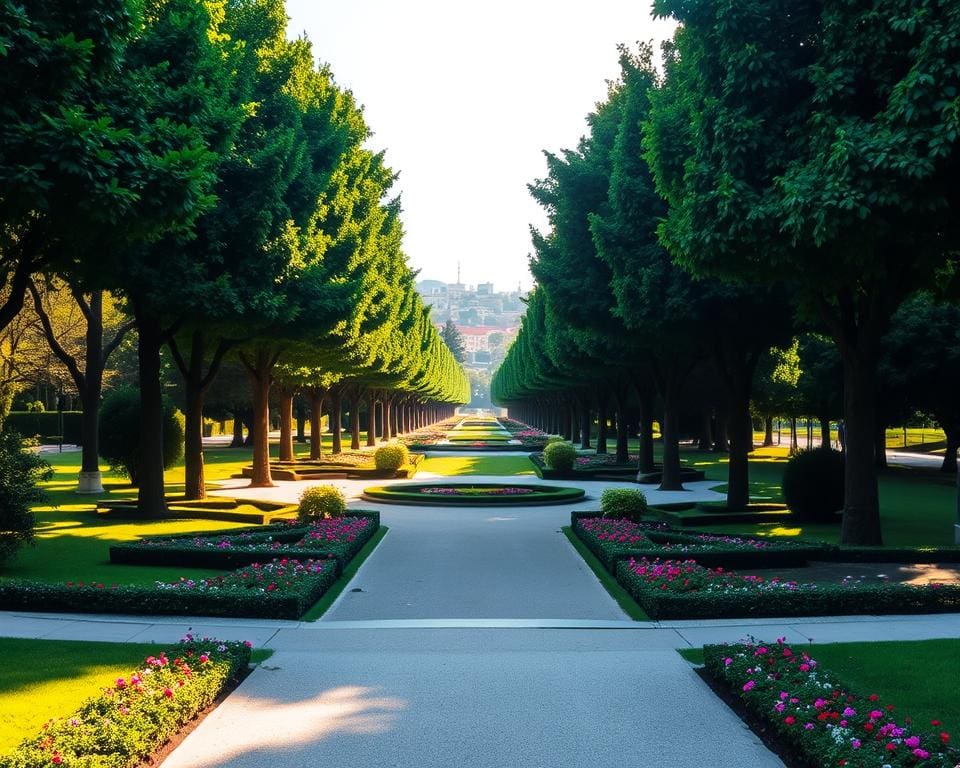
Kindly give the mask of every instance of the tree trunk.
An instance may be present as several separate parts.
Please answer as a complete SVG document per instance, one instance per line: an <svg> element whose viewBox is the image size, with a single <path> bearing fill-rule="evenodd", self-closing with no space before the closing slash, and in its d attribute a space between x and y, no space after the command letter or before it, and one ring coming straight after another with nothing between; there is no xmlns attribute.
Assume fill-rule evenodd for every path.
<svg viewBox="0 0 960 768"><path fill-rule="evenodd" d="M639 407L639 445L638 474L647 474L655 471L653 430L654 404L654 389L650 386L637 387Z"/></svg>
<svg viewBox="0 0 960 768"><path fill-rule="evenodd" d="M708 451L713 450L713 433L712 414L711 410L705 408L701 410L701 425L700 436L698 442L698 449Z"/></svg>
<svg viewBox="0 0 960 768"><path fill-rule="evenodd" d="M334 455L342 454L342 393L337 389L331 394L330 425L332 440L331 450Z"/></svg>
<svg viewBox="0 0 960 768"><path fill-rule="evenodd" d="M391 398L385 396L382 401L382 417L383 429L382 436L385 441L391 440L395 435L395 431L392 422L393 414L393 410L391 406Z"/></svg>
<svg viewBox="0 0 960 768"><path fill-rule="evenodd" d="M185 398L185 448L184 452L185 470L185 500L200 500L206 498L204 457L203 452L203 414L204 392L197 382L187 380Z"/></svg>
<svg viewBox="0 0 960 768"><path fill-rule="evenodd" d="M263 350L257 350L253 361L245 361L250 377L253 394L253 421L252 425L253 449L253 463L250 487L273 487L270 464L269 441L270 422L269 405L269 398L272 381L272 371L275 360L269 353Z"/></svg>
<svg viewBox="0 0 960 768"><path fill-rule="evenodd" d="M874 434L874 462L877 469L884 469L888 467L886 452L886 426L881 424L876 427Z"/></svg>
<svg viewBox="0 0 960 768"><path fill-rule="evenodd" d="M165 340L159 319L135 309L139 337L138 346L138 364L140 395L139 453L137 474L138 490L138 512L141 516L158 518L167 515L164 487L163 428L163 407L160 352Z"/></svg>
<svg viewBox="0 0 960 768"><path fill-rule="evenodd" d="M797 420L795 416L791 416L790 421L790 449L789 451L790 455L794 455L799 452L797 428Z"/></svg>
<svg viewBox="0 0 960 768"><path fill-rule="evenodd" d="M312 388L308 393L310 405L310 460L315 461L319 460L322 456L322 411L324 399L324 394Z"/></svg>
<svg viewBox="0 0 960 768"><path fill-rule="evenodd" d="M606 393L602 393L598 395L597 405L598 403L598 429L596 445L596 454L603 455L607 454L608 425L607 422L608 416L607 412L608 400Z"/></svg>
<svg viewBox="0 0 960 768"><path fill-rule="evenodd" d="M627 403L627 399L626 392L621 390L614 393L616 409L616 448L615 461L619 464L627 464L629 461L629 448L628 444L629 434L626 411Z"/></svg>
<svg viewBox="0 0 960 768"><path fill-rule="evenodd" d="M662 426L663 448L663 458L662 477L659 490L666 491L677 491L684 490L681 479L681 468L679 452L679 405L680 385L675 376L669 375L665 379L662 395L664 402L664 418Z"/></svg>
<svg viewBox="0 0 960 768"><path fill-rule="evenodd" d="M291 462L295 460L293 440L293 412L294 390L289 388L281 388L279 394L280 435L279 452L279 460L285 462Z"/></svg>
<svg viewBox="0 0 960 768"><path fill-rule="evenodd" d="M840 542L845 545L882 545L874 440L876 429L876 359L868 343L856 348L848 346L842 355L844 374L844 412L846 449L845 472L845 500Z"/></svg>
<svg viewBox="0 0 960 768"><path fill-rule="evenodd" d="M377 445L377 398L375 394L369 394L367 400L367 411L368 415L367 422L367 435L366 444L369 448Z"/></svg>
<svg viewBox="0 0 960 768"><path fill-rule="evenodd" d="M581 449L591 449L591 444L592 418L592 414L588 398L582 398L580 402L580 445Z"/></svg>
<svg viewBox="0 0 960 768"><path fill-rule="evenodd" d="M86 333L85 367L83 379L84 387L78 387L83 409L81 420L82 461L78 484L77 493L103 493L102 476L99 466L99 412L102 389L103 372L106 362L103 345L103 291L97 291L91 295Z"/></svg>
<svg viewBox="0 0 960 768"><path fill-rule="evenodd" d="M727 500L727 508L731 510L746 509L749 505L749 454L753 449L753 433L750 415L750 405L749 382L746 388L740 387L740 391L735 395L731 392L728 412L730 443ZM740 381L741 386L746 382Z"/></svg>
<svg viewBox="0 0 960 768"><path fill-rule="evenodd" d="M773 434L773 418L769 416L764 418L764 436L763 447L770 447L774 445Z"/></svg>
<svg viewBox="0 0 960 768"><path fill-rule="evenodd" d="M828 418L824 417L819 417L818 420L820 427L821 437L820 435L821 444L821 448L825 449L829 449L832 447L831 443L830 422Z"/></svg>
<svg viewBox="0 0 960 768"><path fill-rule="evenodd" d="M356 451L360 449L360 397L359 392L351 395L350 408L351 444L351 450Z"/></svg>
<svg viewBox="0 0 960 768"><path fill-rule="evenodd" d="M947 443L943 461L940 468L941 472L953 474L958 472L957 461L958 447L960 447L960 438L954 428L944 425Z"/></svg>
<svg viewBox="0 0 960 768"><path fill-rule="evenodd" d="M235 448L244 447L245 443L243 429L243 419L239 412L235 410L233 421L233 436L230 447Z"/></svg>

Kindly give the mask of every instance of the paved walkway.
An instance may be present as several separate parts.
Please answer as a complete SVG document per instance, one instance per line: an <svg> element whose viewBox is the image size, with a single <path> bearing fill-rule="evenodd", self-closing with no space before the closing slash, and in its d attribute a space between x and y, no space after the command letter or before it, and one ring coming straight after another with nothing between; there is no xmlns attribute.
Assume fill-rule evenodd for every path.
<svg viewBox="0 0 960 768"><path fill-rule="evenodd" d="M351 506L378 508L390 531L331 609L319 622L17 613L0 613L0 635L23 637L172 643L187 633L248 641L276 651L166 759L165 768L251 768L307 765L469 767L638 765L771 767L782 765L706 686L674 649L754 636L771 639L784 635L792 642L960 637L960 615L650 622L630 622L561 534L572 508L593 508L606 482L582 482L590 500L572 506L456 509L378 505L357 499L367 481L334 481L350 498ZM294 501L307 483L280 482L274 489L241 489L245 482L229 481L218 494ZM710 483L692 483L687 492L667 494L645 487L651 501L715 499ZM470 476L449 481L503 481L503 477Z"/></svg>

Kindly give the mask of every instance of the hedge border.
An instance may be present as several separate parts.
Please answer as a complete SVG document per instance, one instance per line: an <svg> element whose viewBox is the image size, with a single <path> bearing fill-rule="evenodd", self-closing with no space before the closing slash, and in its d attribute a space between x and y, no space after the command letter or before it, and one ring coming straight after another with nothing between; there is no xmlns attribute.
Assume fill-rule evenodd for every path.
<svg viewBox="0 0 960 768"><path fill-rule="evenodd" d="M175 615L285 619L299 619L337 579L339 571L336 560L329 560L330 566L311 578L302 592L281 594L256 592L247 594L235 593L227 595L210 592L180 592L148 586L82 587L17 580L0 581L0 610L15 610L143 615Z"/></svg>
<svg viewBox="0 0 960 768"><path fill-rule="evenodd" d="M200 549L190 546L178 547L146 548L136 542L131 542L113 545L109 548L111 564L157 565L228 570L275 558L323 560L335 559L341 572L379 529L379 511L348 511L344 518L371 518L371 524L339 553L319 545L315 547L240 550ZM247 533L268 534L274 530L292 543L298 540L295 536L308 532L311 525L285 525L281 526L268 526L229 530L221 533L178 534L167 536L147 537L165 540L192 540L198 538L230 538Z"/></svg>
<svg viewBox="0 0 960 768"><path fill-rule="evenodd" d="M649 587L637 576L629 571L629 563L622 560L617 563L616 579L652 619L735 618L851 615L885 615L960 612L960 585L944 585L938 588L922 588L896 584L848 586L821 584L814 590L798 591L670 594Z"/></svg>
<svg viewBox="0 0 960 768"><path fill-rule="evenodd" d="M381 503L426 506L465 507L540 506L566 504L584 499L585 493L582 489L559 486L547 486L516 483L438 483L396 486L374 486L363 490L363 498ZM432 487L449 487L458 485L477 487L508 487L530 488L535 491L529 494L496 496L492 495L470 497L440 496L420 493L412 489L422 489Z"/></svg>

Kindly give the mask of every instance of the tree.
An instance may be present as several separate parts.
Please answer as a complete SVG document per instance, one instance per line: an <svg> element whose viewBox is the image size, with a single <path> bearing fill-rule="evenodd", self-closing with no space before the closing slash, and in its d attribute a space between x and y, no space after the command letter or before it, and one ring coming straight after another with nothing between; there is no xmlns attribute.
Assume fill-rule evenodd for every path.
<svg viewBox="0 0 960 768"><path fill-rule="evenodd" d="M455 324L452 319L448 319L441 333L441 337L455 358L459 363L463 363L466 358L466 354L463 336Z"/></svg>
<svg viewBox="0 0 960 768"><path fill-rule="evenodd" d="M672 203L662 234L672 253L699 276L746 280L788 280L799 308L831 334L843 358L846 438L845 503L841 539L844 544L881 544L874 452L876 372L881 338L897 305L949 263L956 248L957 125L954 110L944 109L958 88L960 6L908 0L882 0L869 6L787 2L718 3L713 0L657 0L656 13L675 17L682 25L668 54L668 84L654 114L655 140L650 146L659 187Z"/></svg>
<svg viewBox="0 0 960 768"><path fill-rule="evenodd" d="M103 493L102 478L99 466L99 408L108 361L134 323L120 313L113 298L101 290L86 293L61 283L50 283L43 292L32 280L29 285L35 312L47 343L55 356L69 373L80 398L83 412L81 425L82 445L82 460L77 493ZM64 322L64 309L67 313L79 315L79 324Z"/></svg>

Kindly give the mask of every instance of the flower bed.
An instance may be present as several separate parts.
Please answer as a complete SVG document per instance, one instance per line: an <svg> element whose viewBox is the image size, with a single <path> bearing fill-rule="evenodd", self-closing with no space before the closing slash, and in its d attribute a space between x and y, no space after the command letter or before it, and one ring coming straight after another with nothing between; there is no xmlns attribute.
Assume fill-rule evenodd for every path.
<svg viewBox="0 0 960 768"><path fill-rule="evenodd" d="M705 646L704 651L706 673L784 740L792 752L812 766L924 766L951 768L960 763L960 751L950 744L950 734L942 731L937 720L923 727L897 715L895 705L885 703L876 695L853 690L817 663L807 652L795 651L781 637L774 645L746 644L731 646Z"/></svg>
<svg viewBox="0 0 960 768"><path fill-rule="evenodd" d="M616 578L651 618L727 618L765 616L934 613L960 611L960 585L923 585L808 584L739 574L719 568L707 568L692 560L665 560L641 558L617 562Z"/></svg>
<svg viewBox="0 0 960 768"><path fill-rule="evenodd" d="M352 511L344 517L321 520L308 525L293 521L257 528L249 528L208 535L185 534L145 538L138 541L110 546L110 558L113 563L148 565L176 565L186 567L226 569L279 557L320 560L334 557L342 570L379 528L379 513L375 511Z"/></svg>
<svg viewBox="0 0 960 768"><path fill-rule="evenodd" d="M832 549L829 545L798 543L776 539L754 537L683 533L670 528L667 524L658 522L635 523L626 519L612 519L578 513L572 516L572 527L574 532L611 573L615 572L617 561L622 559L695 557L701 565L726 568L759 567L793 567L805 565L808 560Z"/></svg>
<svg viewBox="0 0 960 768"><path fill-rule="evenodd" d="M370 500L396 504L407 504L437 506L491 506L514 505L541 505L570 503L583 498L584 493L582 489L543 485L501 484L487 484L483 483L458 485L446 483L442 484L408 484L367 488L364 492L364 497Z"/></svg>
<svg viewBox="0 0 960 768"><path fill-rule="evenodd" d="M440 495L445 496L489 496L520 495L529 494L534 492L532 488L506 486L498 487L449 486L445 487L439 486L422 489L423 493Z"/></svg>
<svg viewBox="0 0 960 768"><path fill-rule="evenodd" d="M147 658L142 666L86 702L71 716L46 722L41 733L25 740L12 752L0 758L0 768L48 768L52 765L124 768L140 764L215 700L226 687L237 679L250 661L250 643L195 640L189 635L169 653L163 652Z"/></svg>
<svg viewBox="0 0 960 768"><path fill-rule="evenodd" d="M73 582L58 584L12 580L0 581L0 610L62 611L146 615L188 615L296 619L303 615L337 579L338 571L336 559L313 560L276 559L266 563L250 565L230 573L208 579L159 582L152 586L120 586L101 583Z"/></svg>

